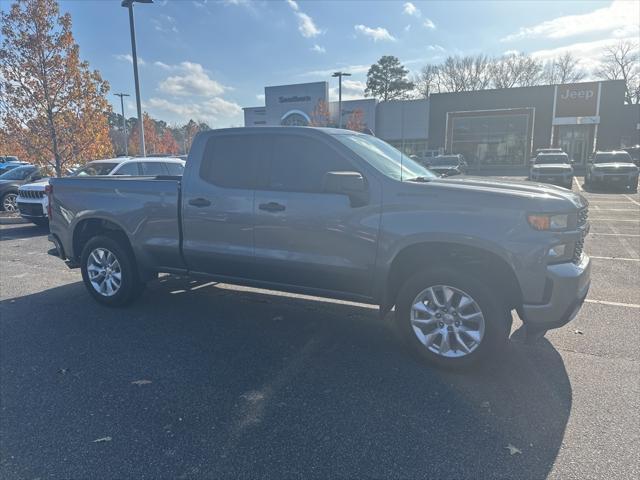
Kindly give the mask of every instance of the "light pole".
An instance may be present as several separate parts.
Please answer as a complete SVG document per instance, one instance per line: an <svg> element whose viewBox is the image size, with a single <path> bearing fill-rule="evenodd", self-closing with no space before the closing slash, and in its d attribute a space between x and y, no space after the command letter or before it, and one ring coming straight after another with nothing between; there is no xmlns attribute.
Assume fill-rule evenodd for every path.
<svg viewBox="0 0 640 480"><path fill-rule="evenodd" d="M338 125L339 123L339 128L342 128L342 77L345 76L351 76L351 74L349 73L339 71L334 73L333 72L332 77L338 77L339 79L339 103L338 112L339 120Z"/></svg>
<svg viewBox="0 0 640 480"><path fill-rule="evenodd" d="M132 49L132 55L135 87L138 121L140 137L141 151L142 156L146 156L143 121L141 106L139 82L136 47L135 32L133 8L133 3L153 3L153 0L122 0L121 6L128 8L129 16L130 29Z"/></svg>
<svg viewBox="0 0 640 480"><path fill-rule="evenodd" d="M122 93L117 93L114 95L120 97L121 105L122 124L122 128L124 136L125 154L125 156L128 156L128 142L126 125L126 121L124 113L124 108L123 97L127 97L131 95L123 93Z"/></svg>

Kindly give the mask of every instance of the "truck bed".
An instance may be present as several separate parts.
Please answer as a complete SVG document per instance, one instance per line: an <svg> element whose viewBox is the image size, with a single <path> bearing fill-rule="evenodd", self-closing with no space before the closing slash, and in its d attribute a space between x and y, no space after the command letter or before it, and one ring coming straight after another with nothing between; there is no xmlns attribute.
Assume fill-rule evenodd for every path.
<svg viewBox="0 0 640 480"><path fill-rule="evenodd" d="M78 259L82 253L74 248L74 235L79 235L83 228L87 228L87 222L111 222L123 230L128 236L140 268L162 267L175 268L183 268L180 250L181 231L180 222L180 177L131 177L106 176L102 177L68 177L51 179L52 193L52 213L51 232L63 246L66 258Z"/></svg>

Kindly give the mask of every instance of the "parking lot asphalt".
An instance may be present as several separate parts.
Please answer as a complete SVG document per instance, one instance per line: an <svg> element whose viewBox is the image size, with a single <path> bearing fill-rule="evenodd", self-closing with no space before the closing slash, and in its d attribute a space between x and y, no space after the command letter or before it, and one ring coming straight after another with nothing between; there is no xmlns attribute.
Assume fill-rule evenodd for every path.
<svg viewBox="0 0 640 480"><path fill-rule="evenodd" d="M126 309L107 309L90 300L79 275L50 254L45 230L29 225L0 225L0 478L374 478L574 478L640 478L640 195L623 192L582 192L590 201L591 232L585 249L593 258L592 289L576 320L529 346L514 336L504 356L473 373L452 374L422 365L409 356L390 328L390 319L379 319L376 309L348 303L221 285L167 275L149 285L141 300ZM578 178L573 190L583 189Z"/></svg>

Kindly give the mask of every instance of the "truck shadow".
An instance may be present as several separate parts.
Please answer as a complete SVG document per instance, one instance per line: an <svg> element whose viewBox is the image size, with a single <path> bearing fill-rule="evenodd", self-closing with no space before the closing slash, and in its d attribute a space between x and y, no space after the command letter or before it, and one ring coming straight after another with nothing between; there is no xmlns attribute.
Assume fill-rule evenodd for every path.
<svg viewBox="0 0 640 480"><path fill-rule="evenodd" d="M89 478L103 475L106 464L111 478L166 477L371 478L544 478L549 474L561 446L572 403L572 389L560 355L546 339L532 346L512 341L504 356L479 370L459 375L424 366L408 355L387 321L379 319L376 310L347 304L263 293L167 276L149 287L139 302L126 309L108 309L93 303L79 282L2 302L2 432L4 458L15 457L4 469L5 473ZM114 440L101 447L91 442L107 435ZM39 452L36 457L25 456L26 452Z"/></svg>
<svg viewBox="0 0 640 480"><path fill-rule="evenodd" d="M5 226L0 230L0 241L30 238L40 236L46 236L49 232L48 226L44 227L33 224L19 224L15 225Z"/></svg>

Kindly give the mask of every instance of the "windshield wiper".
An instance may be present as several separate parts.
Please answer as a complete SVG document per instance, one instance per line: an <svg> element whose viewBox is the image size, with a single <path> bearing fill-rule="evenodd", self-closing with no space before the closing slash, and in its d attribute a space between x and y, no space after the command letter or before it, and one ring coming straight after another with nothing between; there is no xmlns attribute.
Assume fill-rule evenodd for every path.
<svg viewBox="0 0 640 480"><path fill-rule="evenodd" d="M412 178L406 180L406 181L413 182L420 182L425 183L431 181L431 179L423 176L420 176Z"/></svg>

